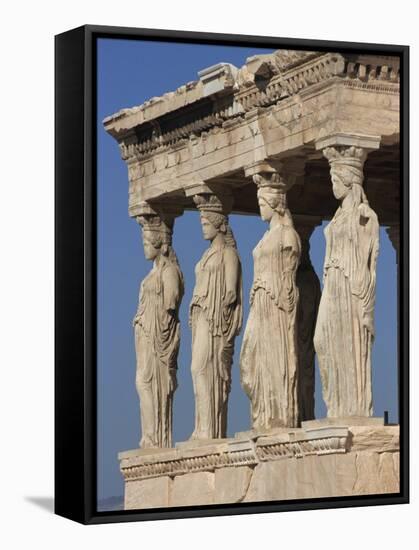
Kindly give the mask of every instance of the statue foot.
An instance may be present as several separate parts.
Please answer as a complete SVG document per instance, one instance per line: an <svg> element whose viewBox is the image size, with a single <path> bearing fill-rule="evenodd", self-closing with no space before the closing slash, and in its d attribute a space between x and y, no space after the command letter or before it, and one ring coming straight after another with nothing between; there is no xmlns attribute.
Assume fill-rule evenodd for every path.
<svg viewBox="0 0 419 550"><path fill-rule="evenodd" d="M190 440L202 440L211 439L211 436L206 433L199 430L195 429L189 439Z"/></svg>
<svg viewBox="0 0 419 550"><path fill-rule="evenodd" d="M154 448L158 447L158 446L152 437L145 435L141 438L139 445L140 448Z"/></svg>
<svg viewBox="0 0 419 550"><path fill-rule="evenodd" d="M194 440L199 439L198 434L197 436L197 432L198 431L194 430L189 439L190 440Z"/></svg>

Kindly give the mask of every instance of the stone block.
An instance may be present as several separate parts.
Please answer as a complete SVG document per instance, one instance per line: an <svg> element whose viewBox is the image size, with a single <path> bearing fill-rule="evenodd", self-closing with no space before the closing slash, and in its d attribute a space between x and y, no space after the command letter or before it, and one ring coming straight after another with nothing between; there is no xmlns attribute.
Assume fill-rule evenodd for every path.
<svg viewBox="0 0 419 550"><path fill-rule="evenodd" d="M394 470L396 478L399 482L399 486L400 484L400 452L396 452L392 453L392 454Z"/></svg>
<svg viewBox="0 0 419 550"><path fill-rule="evenodd" d="M383 426L379 427L361 426L351 426L350 430L351 434L350 441L350 448L352 452L365 451L374 452L398 451L400 447L399 436L399 426Z"/></svg>
<svg viewBox="0 0 419 550"><path fill-rule="evenodd" d="M169 506L169 494L171 479L167 476L153 478L126 482L125 487L125 510L135 509L156 508Z"/></svg>
<svg viewBox="0 0 419 550"><path fill-rule="evenodd" d="M215 471L215 485L214 502L219 503L233 503L242 502L246 495L249 487L253 472L253 468L246 466L240 466L238 467L220 468Z"/></svg>
<svg viewBox="0 0 419 550"><path fill-rule="evenodd" d="M159 452L132 451L121 453L121 471L125 478L125 509L132 509L264 501L281 501L293 499L337 497L342 496L391 493L399 493L399 427L375 425L342 427L337 425L323 424L315 426L304 429L277 430L265 435L254 438L240 437L185 445Z"/></svg>
<svg viewBox="0 0 419 550"><path fill-rule="evenodd" d="M208 472L204 471L176 476L174 479L170 495L170 506L182 506L197 505L214 504L214 499L215 476L214 472Z"/></svg>
<svg viewBox="0 0 419 550"><path fill-rule="evenodd" d="M336 460L336 496L349 496L354 494L353 489L357 478L356 459L356 453L351 452L340 455L338 460Z"/></svg>
<svg viewBox="0 0 419 550"><path fill-rule="evenodd" d="M343 427L356 426L384 426L384 417L371 417L351 416L346 417L339 417L335 418L331 417L327 417L319 419L314 420L304 421L301 423L303 430L317 428L325 426L339 426Z"/></svg>
<svg viewBox="0 0 419 550"><path fill-rule="evenodd" d="M249 489L244 499L245 502L273 500L283 500L293 498L299 498L296 496L297 478L297 471L296 467L299 459L293 458L272 461L259 463L254 469L254 472L250 482Z"/></svg>
<svg viewBox="0 0 419 550"><path fill-rule="evenodd" d="M382 493L398 493L400 489L399 470L398 465L399 453L388 452L384 452L379 455L379 470L380 488ZM397 462L397 465L394 463Z"/></svg>
<svg viewBox="0 0 419 550"><path fill-rule="evenodd" d="M295 498L313 498L315 495L315 490L313 474L313 462L312 458L317 458L315 457L307 456L296 461L297 472L296 477Z"/></svg>
<svg viewBox="0 0 419 550"><path fill-rule="evenodd" d="M373 494L377 493L380 486L379 471L379 454L375 452L358 452L355 459L356 471L356 478L353 490L353 494Z"/></svg>
<svg viewBox="0 0 419 550"><path fill-rule="evenodd" d="M337 496L336 485L336 464L342 455L330 454L323 454L321 455L314 455L308 456L303 459L305 463L309 462L311 465L310 473L312 477L313 485L313 497L328 497Z"/></svg>

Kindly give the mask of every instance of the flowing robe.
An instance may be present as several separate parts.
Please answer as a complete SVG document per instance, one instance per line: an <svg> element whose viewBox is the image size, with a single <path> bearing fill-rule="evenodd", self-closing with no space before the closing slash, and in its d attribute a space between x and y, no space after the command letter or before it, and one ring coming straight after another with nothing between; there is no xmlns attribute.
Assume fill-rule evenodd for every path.
<svg viewBox="0 0 419 550"><path fill-rule="evenodd" d="M376 276L376 264L379 246L379 226L376 214L365 204L344 210L340 207L329 225L325 228L326 250L323 278L324 286L320 303L314 339L314 343L319 362L324 400L327 406L328 417L367 416L372 415L371 352L374 335L374 322L373 318L375 298Z"/></svg>
<svg viewBox="0 0 419 550"><path fill-rule="evenodd" d="M265 234L253 251L254 263L254 279L250 297L250 311L244 335L240 359L241 383L251 402L251 413L253 429L268 429L276 427L296 427L298 422L297 376L298 362L296 350L297 338L296 319L299 293L296 283L296 274L301 252L301 244L299 236L292 226L276 225Z"/></svg>
<svg viewBox="0 0 419 550"><path fill-rule="evenodd" d="M143 280L140 288L139 305L134 322L136 356L137 360L136 385L140 400L142 436L139 447L172 447L172 408L174 387L176 383L177 358L180 341L180 325L178 317L178 310L183 294L183 284L180 270L176 262L156 261L153 268Z"/></svg>
<svg viewBox="0 0 419 550"><path fill-rule="evenodd" d="M227 425L227 404L231 381L231 367L234 349L234 339L240 331L242 322L242 285L240 261L236 249L225 244L220 247L209 247L195 268L196 282L190 307L189 323L192 328L192 374L195 397L195 428L191 438L201 439L222 438L226 437ZM237 277L235 285L236 299L230 306L225 303L227 289L226 278L227 280L226 268L236 269Z"/></svg>

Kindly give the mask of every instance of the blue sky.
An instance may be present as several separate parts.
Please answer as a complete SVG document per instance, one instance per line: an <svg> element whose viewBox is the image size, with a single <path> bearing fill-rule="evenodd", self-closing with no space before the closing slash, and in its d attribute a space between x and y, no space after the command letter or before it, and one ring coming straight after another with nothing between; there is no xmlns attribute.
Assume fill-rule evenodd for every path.
<svg viewBox="0 0 419 550"><path fill-rule="evenodd" d="M138 447L140 436L139 402L135 387L135 356L132 320L136 310L140 282L151 268L151 263L144 258L139 225L128 214L128 181L126 164L121 159L117 142L103 130L102 119L120 109L137 105L154 96L158 96L198 77L198 71L219 62L228 62L240 67L250 55L274 51L269 49L127 40L99 39L98 44L98 69L97 128L98 140L97 171L98 274L97 278L98 298L98 389L98 500L123 493L123 482L117 458L117 452ZM376 323L376 338L373 350L373 384L374 414L382 417L384 409L389 411L390 421L397 422L397 352L396 317L397 313L395 252L383 228L380 228L380 250L377 270ZM188 309L194 284L194 267L209 244L202 237L198 212L187 212L176 220L173 242L185 279L185 295L180 309L181 329L181 346L178 361L178 388L175 394L173 428L175 442L188 439L193 430L194 405L190 364L191 333L187 323ZM253 277L252 250L268 227L259 217L232 215L230 221L237 243L243 267L244 323L248 314L248 298ZM250 428L249 401L240 386L238 360L244 329L236 340L234 361L232 369L232 389L229 401L228 435ZM311 260L321 280L325 247L323 225L314 231L311 240ZM322 417L326 415L316 364L316 417Z"/></svg>

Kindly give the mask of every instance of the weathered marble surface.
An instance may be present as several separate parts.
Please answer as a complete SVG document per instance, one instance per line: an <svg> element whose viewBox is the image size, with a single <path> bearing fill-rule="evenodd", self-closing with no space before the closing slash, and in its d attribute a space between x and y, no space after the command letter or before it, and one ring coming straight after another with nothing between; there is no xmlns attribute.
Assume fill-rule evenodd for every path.
<svg viewBox="0 0 419 550"><path fill-rule="evenodd" d="M140 287L138 308L133 321L136 355L136 387L140 399L141 433L140 448L156 447L172 447L172 417L173 395L177 385L177 358L180 342L180 325L178 313L184 290L183 277L175 253L171 246L173 225L173 218L167 218L162 214L158 215L149 214L137 217L142 226L145 258L154 262L152 269L143 280Z"/></svg>
<svg viewBox="0 0 419 550"><path fill-rule="evenodd" d="M215 179L229 187L231 183L238 186L245 184L242 174L243 168L258 160L293 154L312 155L314 140L337 133L385 136L387 144L397 144L399 140L399 61L398 57L350 55L330 52L296 52L279 50L268 55L253 56L239 69L225 62L199 71L197 79L159 97L152 98L141 105L119 111L104 120L104 127L119 143L123 159L127 162L130 183L129 204L131 216L135 216L141 201L155 200L169 193L177 193L180 198L184 197L185 191L198 180L204 183ZM236 207L247 207L247 201L240 201L241 193L236 193ZM310 193L316 193L316 185L310 189ZM383 169L384 179L388 170Z"/></svg>
<svg viewBox="0 0 419 550"><path fill-rule="evenodd" d="M200 273L191 309L191 324L194 334L192 366L197 407L194 439L175 448L135 451L121 454L121 470L126 480L126 508L200 504L391 492L398 484L398 427L384 426L365 417L371 414L370 367L374 297L375 209L384 225L398 225L399 173L399 61L397 57L280 50L267 55L252 56L241 69L224 62L198 72L198 80L104 119L105 129L116 139L129 172L129 215L138 217L145 203L173 201L181 208L193 209L195 198L216 188L234 197L235 212L256 214L259 207L253 178L272 179L272 166L280 163L286 168L303 164L305 169L295 171L289 201L293 214L332 218L335 207L325 155L330 162L334 196L343 203L331 224L326 255L326 282L315 336L329 418L327 423L299 424L300 420L312 417L312 324L316 303L315 295L310 307L296 312L299 290L315 286L316 281L295 280L298 247L284 236L286 223L278 223L277 211L260 259L274 258L282 263L279 270L256 269L260 276L252 299L260 300L263 287L269 312L266 332L261 328L265 318L260 307L250 311L258 322L247 321L242 366L244 386L252 400L253 429L232 439L216 439L225 434L230 361L240 314L232 292L227 293L209 316L206 291L212 287L208 273ZM153 426L151 411L159 411L158 425L167 417L176 381L172 375L159 386L168 399L158 400L158 406L145 406L144 425ZM371 209L358 181L363 167L356 166L357 151L370 151L366 171ZM149 365L151 346L144 346L137 322L138 364ZM254 346L262 332L267 355L276 357L259 377L264 364ZM202 261L215 272L223 262L216 260L222 247L212 246ZM141 446L170 445L170 436L154 436L154 426ZM302 319L308 311L307 334L295 332L295 315ZM298 364L295 355L296 337L308 345ZM217 332L216 312L227 319L220 336ZM202 229L213 231L225 225L206 221ZM272 318L278 327L273 338L266 338ZM260 210L276 209L266 200ZM335 418L357 414L352 420ZM278 373L270 370L273 363L278 364ZM294 426L293 431L275 426ZM281 232L281 239L268 238ZM279 339L282 348L271 344ZM149 355L138 360L145 349ZM164 433L170 433L166 419ZM287 380L278 383L279 374ZM335 235L339 246L332 246Z"/></svg>
<svg viewBox="0 0 419 550"><path fill-rule="evenodd" d="M323 397L327 407L327 415L331 417L352 416L370 416L372 412L371 356L374 337L374 315L376 280L376 268L379 246L379 224L376 214L369 204L363 188L363 168L368 149L352 146L325 147L323 153L329 161L334 194L340 205L329 225L325 228L326 250L323 273L323 286L314 337L314 345L318 358L322 385Z"/></svg>
<svg viewBox="0 0 419 550"><path fill-rule="evenodd" d="M242 321L242 284L241 265L234 237L228 222L227 212L230 206L213 194L204 194L193 197L199 209L204 238L210 241L210 245L195 268L196 281L190 308L189 320L192 331L192 358L191 367L195 399L195 426L191 439L205 439L226 437L227 427L228 398L231 385L231 368L234 350L234 342L241 329Z"/></svg>
<svg viewBox="0 0 419 550"><path fill-rule="evenodd" d="M262 220L269 222L269 229L253 251L254 265L254 278L250 296L250 310L243 339L240 360L241 383L251 402L251 422L254 429L266 429L276 427L296 427L299 419L297 378L298 374L297 335L296 322L299 292L296 283L296 275L301 253L301 241L294 228L292 218L286 204L286 192L290 184L278 173L271 174L256 174L253 179L258 186L258 199Z"/></svg>
<svg viewBox="0 0 419 550"><path fill-rule="evenodd" d="M239 433L234 439L213 441L206 445L202 442L194 448L180 446L174 449L161 449L154 454L136 450L119 453L121 471L125 479L125 509L133 509L226 503L231 503L374 494L395 493L399 492L399 427L369 424L365 426L335 425L326 424L310 422L311 428L270 430L269 435L253 435L247 438Z"/></svg>

